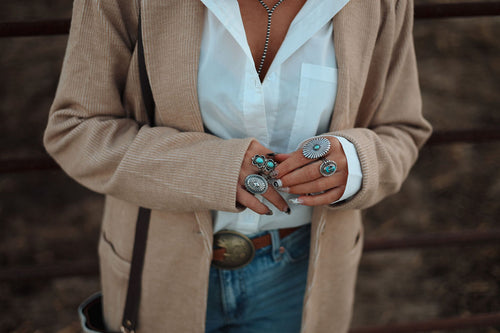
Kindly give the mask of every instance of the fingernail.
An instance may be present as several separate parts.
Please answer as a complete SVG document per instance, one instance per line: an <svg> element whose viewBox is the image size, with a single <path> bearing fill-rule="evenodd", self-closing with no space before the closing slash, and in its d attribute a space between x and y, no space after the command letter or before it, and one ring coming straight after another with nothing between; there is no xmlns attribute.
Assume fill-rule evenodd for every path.
<svg viewBox="0 0 500 333"><path fill-rule="evenodd" d="M278 176L278 172L277 170L273 170L269 175L270 177L275 178Z"/></svg>
<svg viewBox="0 0 500 333"><path fill-rule="evenodd" d="M273 215L273 211L271 210L269 210L266 214L266 215L271 216Z"/></svg>
<svg viewBox="0 0 500 333"><path fill-rule="evenodd" d="M290 192L290 188L288 187L282 187L278 189L280 192L288 193Z"/></svg>
<svg viewBox="0 0 500 333"><path fill-rule="evenodd" d="M303 203L303 200L299 198L293 198L289 199L289 202L293 204L300 205Z"/></svg>
<svg viewBox="0 0 500 333"><path fill-rule="evenodd" d="M282 187L282 185L283 185L281 180L279 179L273 181L273 186L278 189Z"/></svg>

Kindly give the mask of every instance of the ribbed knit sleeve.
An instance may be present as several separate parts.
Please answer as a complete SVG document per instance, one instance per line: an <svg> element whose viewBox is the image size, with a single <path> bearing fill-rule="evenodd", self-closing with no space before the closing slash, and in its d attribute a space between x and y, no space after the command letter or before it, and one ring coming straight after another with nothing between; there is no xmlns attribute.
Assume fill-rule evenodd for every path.
<svg viewBox="0 0 500 333"><path fill-rule="evenodd" d="M431 127L422 115L422 107L412 32L413 24L413 1L407 0L385 1L387 7L380 15L382 16L380 28L374 48L372 61L365 84L364 95L358 108L354 128L339 130L331 134L345 137L355 145L362 167L363 181L361 190L349 200L331 207L335 209L362 209L373 205L389 195L398 191L418 156L418 151L430 135Z"/></svg>
<svg viewBox="0 0 500 333"><path fill-rule="evenodd" d="M226 140L199 131L188 131L182 128L168 125L169 119L158 118L161 123L152 128L144 124L144 110L141 102L135 48L137 31L138 3L134 0L75 0L74 5L71 30L61 76L54 102L51 108L44 140L46 149L68 174L89 189L149 208L174 211L190 211L211 209L236 211L235 201L238 178L243 157L252 139ZM197 114L191 103L172 103L169 114L178 114L179 118ZM153 89L158 95L167 88L175 89L172 78L183 80L179 72L161 78L171 81Z"/></svg>

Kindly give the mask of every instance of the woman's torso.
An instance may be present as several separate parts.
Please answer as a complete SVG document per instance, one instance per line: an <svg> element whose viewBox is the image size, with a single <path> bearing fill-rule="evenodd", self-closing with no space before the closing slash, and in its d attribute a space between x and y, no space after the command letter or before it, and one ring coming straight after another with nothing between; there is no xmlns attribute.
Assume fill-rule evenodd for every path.
<svg viewBox="0 0 500 333"><path fill-rule="evenodd" d="M203 0L207 8L203 32L198 77L198 97L205 127L212 133L224 139L253 137L274 151L284 153L294 151L302 140L327 131L335 102L337 83L336 61L333 40L332 17L344 6L329 1L311 0L306 2L285 0L273 11L269 48L265 63L266 76L259 77L256 69L265 43L267 23L267 12L258 0L240 2ZM248 210L241 213L215 212L215 229L232 229L248 234L263 230L297 226L310 222L312 208L294 205L291 216L274 209L274 216L260 216Z"/></svg>

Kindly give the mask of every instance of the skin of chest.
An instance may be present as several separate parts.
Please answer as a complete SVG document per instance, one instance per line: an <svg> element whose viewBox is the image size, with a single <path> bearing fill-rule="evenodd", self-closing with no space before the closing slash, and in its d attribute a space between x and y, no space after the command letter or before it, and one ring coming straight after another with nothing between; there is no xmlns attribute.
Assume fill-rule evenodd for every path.
<svg viewBox="0 0 500 333"><path fill-rule="evenodd" d="M238 0L247 40L257 69L264 50L268 20L268 13L262 4L257 0ZM267 54L261 73L261 80L264 78L287 33L289 26L306 1L307 0L284 0L274 11L272 15L270 36ZM277 0L263 0L270 10L277 2Z"/></svg>

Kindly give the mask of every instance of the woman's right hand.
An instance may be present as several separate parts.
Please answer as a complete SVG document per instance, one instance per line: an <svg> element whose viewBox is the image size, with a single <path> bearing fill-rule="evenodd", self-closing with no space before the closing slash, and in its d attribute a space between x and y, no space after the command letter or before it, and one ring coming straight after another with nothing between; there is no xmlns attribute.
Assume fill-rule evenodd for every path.
<svg viewBox="0 0 500 333"><path fill-rule="evenodd" d="M256 155L263 155L265 156L273 152L254 139L250 145L245 155L240 171L238 186L236 196L237 203L254 211L259 214L266 215L272 215L272 210L264 204L253 194L247 191L245 185L245 179L249 174L258 174L258 168L252 164L252 158ZM287 203L273 186L269 185L267 192L261 195L279 210L286 213L290 214L290 209Z"/></svg>

